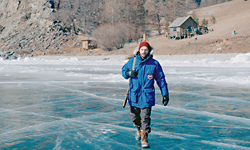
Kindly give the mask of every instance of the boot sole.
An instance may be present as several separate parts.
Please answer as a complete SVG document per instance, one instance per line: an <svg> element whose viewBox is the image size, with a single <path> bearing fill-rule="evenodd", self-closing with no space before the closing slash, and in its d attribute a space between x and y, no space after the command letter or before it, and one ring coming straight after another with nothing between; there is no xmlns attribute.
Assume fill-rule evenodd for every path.
<svg viewBox="0 0 250 150"><path fill-rule="evenodd" d="M142 143L141 147L142 146L144 148L149 148L149 144L145 143Z"/></svg>

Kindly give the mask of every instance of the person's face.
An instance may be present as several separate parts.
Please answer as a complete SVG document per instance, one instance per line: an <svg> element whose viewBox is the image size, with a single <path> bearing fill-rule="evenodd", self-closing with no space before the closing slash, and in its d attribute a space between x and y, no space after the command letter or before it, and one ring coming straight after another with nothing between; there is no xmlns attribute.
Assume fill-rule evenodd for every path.
<svg viewBox="0 0 250 150"><path fill-rule="evenodd" d="M141 58L144 59L146 59L144 58L148 55L149 51L147 47L146 46L142 46L144 47L141 47L139 51L140 53Z"/></svg>

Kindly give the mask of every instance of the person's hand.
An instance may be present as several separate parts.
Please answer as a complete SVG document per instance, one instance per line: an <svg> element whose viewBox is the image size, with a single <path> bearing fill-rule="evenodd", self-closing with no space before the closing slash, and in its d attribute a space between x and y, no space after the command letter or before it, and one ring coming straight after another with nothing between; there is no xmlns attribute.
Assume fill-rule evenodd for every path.
<svg viewBox="0 0 250 150"><path fill-rule="evenodd" d="M167 105L169 101L169 95L164 95L162 101L163 105L166 106L167 106Z"/></svg>
<svg viewBox="0 0 250 150"><path fill-rule="evenodd" d="M128 71L124 74L128 77L136 77L137 76L137 72L134 70L130 71Z"/></svg>

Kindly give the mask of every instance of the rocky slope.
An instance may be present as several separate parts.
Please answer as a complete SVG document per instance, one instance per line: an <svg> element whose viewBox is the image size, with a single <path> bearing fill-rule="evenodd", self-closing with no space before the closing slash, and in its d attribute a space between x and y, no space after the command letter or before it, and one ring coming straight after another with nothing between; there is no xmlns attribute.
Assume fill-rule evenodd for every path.
<svg viewBox="0 0 250 150"><path fill-rule="evenodd" d="M63 25L59 22L52 22L50 18L52 12L51 5L50 1L46 0L7 0L0 0L0 23L1 27L0 38L1 39L0 46L0 52L12 50L21 55L26 54L30 54L39 55L45 53L59 53L61 49L67 48L67 43L72 37L69 31L64 30Z"/></svg>

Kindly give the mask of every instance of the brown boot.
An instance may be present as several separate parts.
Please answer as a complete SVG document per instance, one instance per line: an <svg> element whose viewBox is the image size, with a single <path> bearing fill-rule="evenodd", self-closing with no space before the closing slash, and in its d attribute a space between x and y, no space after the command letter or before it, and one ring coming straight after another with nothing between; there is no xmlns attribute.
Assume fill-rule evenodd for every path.
<svg viewBox="0 0 250 150"><path fill-rule="evenodd" d="M137 127L137 130L135 134L135 138L138 142L141 138L141 132L139 127Z"/></svg>
<svg viewBox="0 0 250 150"><path fill-rule="evenodd" d="M144 148L148 148L149 147L148 140L148 133L145 131L141 131L141 146Z"/></svg>

